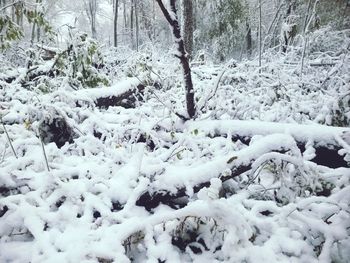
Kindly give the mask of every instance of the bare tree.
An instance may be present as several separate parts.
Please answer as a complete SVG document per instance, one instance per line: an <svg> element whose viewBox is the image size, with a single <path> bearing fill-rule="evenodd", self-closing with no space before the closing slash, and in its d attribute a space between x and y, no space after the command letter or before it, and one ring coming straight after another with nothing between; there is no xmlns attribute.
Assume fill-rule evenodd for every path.
<svg viewBox="0 0 350 263"><path fill-rule="evenodd" d="M172 33L174 37L177 48L179 54L176 55L180 60L183 70L184 78L186 93L186 101L187 111L189 118L192 118L195 116L196 112L194 98L194 92L192 79L191 74L191 69L190 69L188 57L186 53L183 39L181 35L181 32L178 20L177 12L176 7L176 0L169 0L170 7L170 11L166 8L161 0L156 0L162 12L169 24L172 30ZM182 118L186 120L187 118L178 114L177 115Z"/></svg>

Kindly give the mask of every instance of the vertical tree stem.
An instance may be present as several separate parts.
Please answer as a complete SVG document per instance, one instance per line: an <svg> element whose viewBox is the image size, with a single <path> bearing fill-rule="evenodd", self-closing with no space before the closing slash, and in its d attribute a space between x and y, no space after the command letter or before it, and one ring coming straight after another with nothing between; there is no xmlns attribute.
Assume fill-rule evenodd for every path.
<svg viewBox="0 0 350 263"><path fill-rule="evenodd" d="M3 127L5 133L10 146L13 153L16 158L17 160L18 158L18 157L16 153L11 140L5 125L3 122L1 117L0 116L1 123Z"/></svg>

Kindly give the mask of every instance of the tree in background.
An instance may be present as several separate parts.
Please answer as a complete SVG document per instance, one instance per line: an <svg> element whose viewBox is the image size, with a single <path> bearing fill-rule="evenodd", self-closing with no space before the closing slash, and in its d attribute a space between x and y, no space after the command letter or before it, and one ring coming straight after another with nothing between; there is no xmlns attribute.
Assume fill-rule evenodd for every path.
<svg viewBox="0 0 350 263"><path fill-rule="evenodd" d="M3 1L0 4L0 49L5 49L9 47L11 43L20 39L24 36L24 22L23 17L25 17L28 25L32 25L32 30L31 39L33 43L35 34L36 31L38 40L39 38L41 29L45 34L48 33L53 34L52 28L47 20L46 21L43 5L41 0L37 0L33 3L29 3L25 1L14 1L10 3Z"/></svg>
<svg viewBox="0 0 350 263"><path fill-rule="evenodd" d="M118 45L118 14L119 2L118 0L114 0L113 5L114 3L114 12L113 27L114 31L113 29L114 35L114 47L117 47Z"/></svg>
<svg viewBox="0 0 350 263"><path fill-rule="evenodd" d="M225 60L228 56L232 56L239 45L242 38L244 38L242 32L239 28L244 18L244 6L240 0L207 1L203 0L197 0L197 7L201 12L201 18L197 20L197 29L195 33L196 37L195 41L197 50L204 48L213 51L214 55L222 61Z"/></svg>
<svg viewBox="0 0 350 263"><path fill-rule="evenodd" d="M96 39L97 38L96 19L97 9L98 5L97 4L97 0L90 0L86 1L88 2L84 1L85 9L87 16L90 22L92 38Z"/></svg>

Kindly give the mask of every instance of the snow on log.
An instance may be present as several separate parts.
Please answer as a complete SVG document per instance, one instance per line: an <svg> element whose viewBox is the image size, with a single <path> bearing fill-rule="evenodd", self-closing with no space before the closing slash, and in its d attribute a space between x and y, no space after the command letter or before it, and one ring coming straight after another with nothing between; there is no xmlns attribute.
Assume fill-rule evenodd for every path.
<svg viewBox="0 0 350 263"><path fill-rule="evenodd" d="M320 125L305 125L276 123L256 121L197 121L187 123L187 129L190 131L197 129L203 132L207 135L216 136L232 136L233 139L241 139L251 143L249 146L239 151L231 153L226 156L217 157L208 162L185 167L173 166L169 166L164 173L156 178L154 182L150 185L150 190L142 194L137 201L136 205L145 207L149 211L162 203L174 208L184 207L187 199L205 187L209 187L211 178L219 178L223 182L248 171L256 169L265 159L279 159L293 164L299 167L303 167L306 161L310 161L333 168L334 167L349 167L349 165L338 152L345 147L348 147L347 142L350 137L350 128L331 127ZM305 150L311 146L315 148L315 153L313 158L308 157ZM262 135L263 137L253 141L251 140L254 135ZM283 154L289 151L292 155Z"/></svg>
<svg viewBox="0 0 350 263"><path fill-rule="evenodd" d="M348 144L350 144L350 128L340 127L335 127L313 124L307 125L303 124L281 123L257 121L227 120L207 120L205 121L188 122L186 125L188 130L197 130L211 136L231 136L233 141L240 140L245 143L249 143L252 137L256 135L266 135L278 133L288 134L292 136L297 143L300 150L304 152L306 148L306 144L311 144L315 149L315 156L310 160L320 165L323 165L331 168L348 167L348 163L339 155L338 151L345 147L341 142L343 137Z"/></svg>
<svg viewBox="0 0 350 263"><path fill-rule="evenodd" d="M182 207L187 198L198 192L204 187L209 187L211 178L220 178L222 182L240 175L245 172L249 171L253 166L255 161L259 159L266 154L273 152L283 153L290 151L294 157L293 161L298 164L302 165L303 161L301 154L293 137L285 134L274 134L263 137L242 150L230 153L226 156L220 156L204 163L183 167L169 165L163 174L155 178L155 181L150 185L149 190L141 195L137 201L136 205L144 207L148 210L155 208L161 203L174 207ZM286 159L290 157L286 155Z"/></svg>
<svg viewBox="0 0 350 263"><path fill-rule="evenodd" d="M266 135L278 133L290 134L297 142L306 143L310 141L313 141L315 145L327 146L328 145L338 145L336 138L336 136L341 136L346 133L350 133L350 128L340 127L336 127L313 124L308 125L304 124L284 123L257 121L249 120L251 121L233 120L207 120L203 121L198 121L186 123L188 129L191 130L197 129L209 135L221 135L225 134L235 136L244 137L248 137L250 138L255 135Z"/></svg>
<svg viewBox="0 0 350 263"><path fill-rule="evenodd" d="M126 108L135 108L135 102L142 98L138 95L142 93L145 87L137 78L130 78L128 79L117 83L110 87L96 88L80 90L76 91L74 95L77 99L77 105L81 107L84 103L84 101L92 101L97 107L106 109L111 106L120 106Z"/></svg>

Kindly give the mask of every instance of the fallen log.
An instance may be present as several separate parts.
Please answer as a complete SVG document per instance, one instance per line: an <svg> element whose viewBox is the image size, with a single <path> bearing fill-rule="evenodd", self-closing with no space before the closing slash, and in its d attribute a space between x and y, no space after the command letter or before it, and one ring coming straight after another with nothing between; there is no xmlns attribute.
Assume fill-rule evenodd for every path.
<svg viewBox="0 0 350 263"><path fill-rule="evenodd" d="M308 143L315 149L315 156L309 161L312 161L319 165L326 166L330 168L349 167L349 165L339 153L339 150L343 149L344 147L339 140L339 138L344 138L347 143L350 144L350 129L343 127L334 127L323 125L311 124L313 125L306 125L286 123L280 123L257 121L225 120L210 120L206 121L198 121L186 124L189 131L196 130L204 133L209 136L214 137L220 136L231 137L233 141L240 141L246 144L249 144L252 138L257 135L267 136L267 135L279 133L288 134L292 136L297 143L298 147L303 154Z"/></svg>
<svg viewBox="0 0 350 263"><path fill-rule="evenodd" d="M215 178L219 178L223 182L240 175L252 169L252 166L257 159L265 154L273 152L285 153L289 151L294 155L302 158L299 150L295 141L291 136L282 134L272 134L261 139L249 146L239 151L232 153L229 157L225 156L218 157L208 162L199 165L187 167L186 170L181 169L181 174L175 169L171 167L160 176L150 185L148 190L141 195L136 202L136 206L141 206L150 211L161 203L174 208L184 205L183 203L178 203L177 200L185 200L201 190L201 189L210 185L210 179ZM231 170L229 175L224 175L223 171Z"/></svg>
<svg viewBox="0 0 350 263"><path fill-rule="evenodd" d="M145 85L141 83L137 78L130 78L124 81L119 82L114 85L110 87L96 88L80 90L76 91L74 95L77 99L76 103L79 108L87 102L85 101L93 102L93 104L99 108L106 109L112 106L120 106L126 108L136 108L136 102L142 100L142 95L145 89Z"/></svg>
<svg viewBox="0 0 350 263"><path fill-rule="evenodd" d="M290 151L303 161L309 161L314 162L319 165L327 166L331 168L344 167L350 167L348 162L344 160L338 151L349 145L341 145L346 144L350 137L350 128L331 127L320 125L306 125L284 124L250 121L207 121L203 122L195 122L188 124L187 129L192 130L198 129L207 135L216 136L231 136L233 140L240 140L249 144L254 134L265 136L239 152L233 153L231 158L227 160L227 157L214 159L198 168L188 167L186 171L181 173L186 173L186 179L181 182L182 177L177 173L164 174L150 186L150 190L142 194L136 202L136 206L141 206L150 211L162 203L174 208L185 205L182 203L178 204L177 200L187 199L205 187L210 187L210 178L219 178L223 182L240 175L252 169L252 166L257 159L262 156L274 153L283 153ZM315 150L314 158L308 158L302 156L310 142ZM223 171L229 169L231 173L229 176L223 176ZM168 185L176 185L175 189L165 187ZM176 181L176 177L180 179Z"/></svg>

